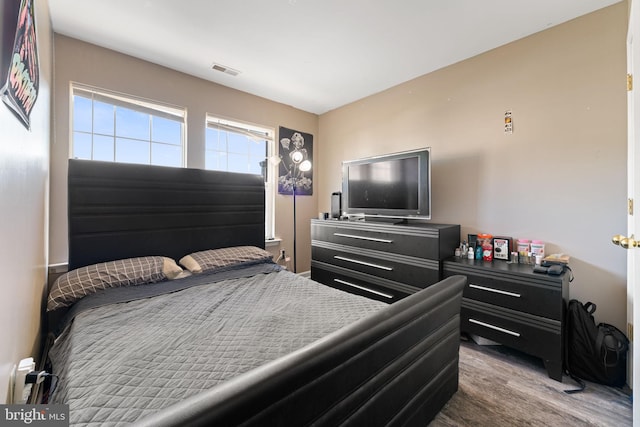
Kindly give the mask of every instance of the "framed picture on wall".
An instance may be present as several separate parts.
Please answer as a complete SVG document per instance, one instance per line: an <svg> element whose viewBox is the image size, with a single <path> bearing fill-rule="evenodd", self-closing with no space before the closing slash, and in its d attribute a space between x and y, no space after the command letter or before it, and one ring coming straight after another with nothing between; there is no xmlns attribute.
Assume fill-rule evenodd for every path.
<svg viewBox="0 0 640 427"><path fill-rule="evenodd" d="M21 0L17 18L17 24L14 31L12 47L9 53L9 61L7 61L6 42L11 36L3 28L2 35L2 52L3 58L1 63L3 72L0 83L0 98L20 120L26 128L30 129L30 115L37 99L39 88L39 69L36 34L34 7L34 0ZM7 19L5 7L2 14L3 21ZM10 1L4 4L14 3Z"/></svg>
<svg viewBox="0 0 640 427"><path fill-rule="evenodd" d="M300 154L302 159L313 163L313 135L303 132L283 127L279 127L279 156L281 160L279 164L278 181L278 194L289 195L293 194L294 184L296 189L296 195L313 195L313 170L303 171L294 166L293 158L294 154Z"/></svg>

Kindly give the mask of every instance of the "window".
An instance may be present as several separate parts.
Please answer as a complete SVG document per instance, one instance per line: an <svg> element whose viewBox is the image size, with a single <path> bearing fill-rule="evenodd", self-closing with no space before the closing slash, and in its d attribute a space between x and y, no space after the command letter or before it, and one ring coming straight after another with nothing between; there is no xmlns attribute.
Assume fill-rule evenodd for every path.
<svg viewBox="0 0 640 427"><path fill-rule="evenodd" d="M172 106L73 84L72 89L72 158L181 167L185 165L185 148L184 139L186 110L182 108Z"/></svg>
<svg viewBox="0 0 640 427"><path fill-rule="evenodd" d="M274 130L213 117L207 116L205 152L205 169L243 173L258 174L263 176L265 181L265 239L273 239L274 231L274 209L276 174L275 165L269 161L274 153L273 140Z"/></svg>

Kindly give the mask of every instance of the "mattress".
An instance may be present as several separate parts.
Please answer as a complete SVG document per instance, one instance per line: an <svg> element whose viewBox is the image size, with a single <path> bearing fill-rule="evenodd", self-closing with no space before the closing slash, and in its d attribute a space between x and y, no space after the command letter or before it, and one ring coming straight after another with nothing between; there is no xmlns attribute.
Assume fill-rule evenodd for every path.
<svg viewBox="0 0 640 427"><path fill-rule="evenodd" d="M337 290L317 283L268 263L207 275L195 275L187 278L142 286L108 289L84 298L72 308L49 354L53 370L59 377L59 384L51 397L51 403L69 403L71 425L117 425L130 423L303 347L341 328L384 308L387 304Z"/></svg>

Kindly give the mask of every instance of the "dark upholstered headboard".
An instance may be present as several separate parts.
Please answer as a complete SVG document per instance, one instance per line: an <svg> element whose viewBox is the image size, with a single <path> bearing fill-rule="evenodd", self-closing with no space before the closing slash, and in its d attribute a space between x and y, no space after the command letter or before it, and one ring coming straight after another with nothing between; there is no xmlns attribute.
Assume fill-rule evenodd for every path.
<svg viewBox="0 0 640 427"><path fill-rule="evenodd" d="M192 169L92 161L70 159L68 171L69 270L94 263L139 256L156 255L168 256L176 260L189 253L200 250L240 245L251 245L264 248L264 183L261 176L254 175Z"/></svg>

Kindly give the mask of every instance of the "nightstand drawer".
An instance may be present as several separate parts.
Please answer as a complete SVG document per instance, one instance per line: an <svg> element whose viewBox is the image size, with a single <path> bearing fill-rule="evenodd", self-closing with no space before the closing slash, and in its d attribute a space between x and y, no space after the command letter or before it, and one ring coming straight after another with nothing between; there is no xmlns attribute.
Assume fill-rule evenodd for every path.
<svg viewBox="0 0 640 427"><path fill-rule="evenodd" d="M461 331L480 336L500 343L519 350L531 355L547 360L562 360L562 338L560 322L556 322L536 316L526 315L512 311L484 305L463 298L461 313Z"/></svg>
<svg viewBox="0 0 640 427"><path fill-rule="evenodd" d="M427 260L357 248L349 247L322 242L318 242L312 249L312 259L329 264L381 278L395 281L420 288L424 288L439 281L440 276L439 262L432 260Z"/></svg>
<svg viewBox="0 0 640 427"><path fill-rule="evenodd" d="M370 298L390 303L397 301L409 295L414 292L392 288L371 282L374 280L367 280L365 276L360 274L345 274L340 272L341 269L334 266L326 266L326 269L312 264L311 271L311 279L338 289Z"/></svg>
<svg viewBox="0 0 640 427"><path fill-rule="evenodd" d="M498 279L484 276L468 275L468 284L464 291L464 297L489 303L507 308L553 319L560 320L563 314L561 288L540 284L531 284Z"/></svg>
<svg viewBox="0 0 640 427"><path fill-rule="evenodd" d="M563 299L567 296L568 282L563 278L533 273L532 266L515 264L510 265L501 260L490 263L479 261L458 260L452 261L447 260L443 264L443 277L461 274L467 276L468 284L464 291L464 297L555 320L559 320L563 318L564 303Z"/></svg>

